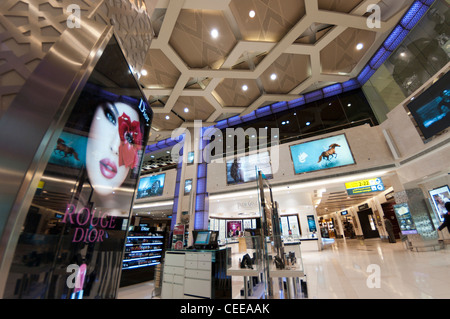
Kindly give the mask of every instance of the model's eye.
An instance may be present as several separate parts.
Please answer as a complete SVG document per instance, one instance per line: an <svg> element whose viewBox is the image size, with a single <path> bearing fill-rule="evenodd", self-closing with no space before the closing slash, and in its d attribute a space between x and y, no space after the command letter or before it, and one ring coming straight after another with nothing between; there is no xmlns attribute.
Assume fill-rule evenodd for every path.
<svg viewBox="0 0 450 319"><path fill-rule="evenodd" d="M114 125L118 124L117 123L117 117L116 117L111 105L111 104L107 103L109 104L104 105L104 113L106 118Z"/></svg>

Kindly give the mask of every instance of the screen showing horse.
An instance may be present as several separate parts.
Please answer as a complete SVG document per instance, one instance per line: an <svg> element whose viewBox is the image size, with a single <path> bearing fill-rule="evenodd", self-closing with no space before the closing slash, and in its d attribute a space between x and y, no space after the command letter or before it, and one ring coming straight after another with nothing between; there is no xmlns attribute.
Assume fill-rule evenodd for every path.
<svg viewBox="0 0 450 319"><path fill-rule="evenodd" d="M295 174L298 174L325 169L345 166L355 164L355 161L349 145L344 134L334 136L308 142L291 146L290 147L291 155L294 165Z"/></svg>

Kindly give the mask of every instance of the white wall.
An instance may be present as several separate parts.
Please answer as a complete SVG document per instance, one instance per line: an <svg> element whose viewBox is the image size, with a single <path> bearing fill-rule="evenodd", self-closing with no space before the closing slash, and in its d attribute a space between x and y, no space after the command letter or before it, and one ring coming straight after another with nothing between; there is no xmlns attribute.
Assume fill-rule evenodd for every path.
<svg viewBox="0 0 450 319"><path fill-rule="evenodd" d="M394 160L382 132L379 127L370 127L369 124L327 134L294 142L280 145L279 148L279 163L274 162L273 150L271 150L272 162L272 166L274 177L270 182L274 185L279 183L296 182L306 179L311 179L319 177L326 177L331 174L352 173L356 171L392 164ZM300 175L295 175L289 146L322 138L336 135L345 133L356 163L356 165L354 165L307 173ZM227 185L226 178L226 162L224 159L222 163L212 163L208 165L208 178L207 189L210 194L233 191L241 189L256 187L256 182L237 185Z"/></svg>

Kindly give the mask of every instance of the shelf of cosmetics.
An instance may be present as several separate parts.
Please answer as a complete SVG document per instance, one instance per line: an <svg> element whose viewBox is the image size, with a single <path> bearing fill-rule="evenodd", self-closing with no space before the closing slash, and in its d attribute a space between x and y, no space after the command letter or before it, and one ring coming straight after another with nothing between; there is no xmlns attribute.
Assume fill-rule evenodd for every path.
<svg viewBox="0 0 450 319"><path fill-rule="evenodd" d="M127 241L125 245L125 254L123 262L123 269L129 269L145 267L152 266L160 264L161 255L163 242L160 240L165 237L157 235L151 235L149 236L131 236L127 237Z"/></svg>
<svg viewBox="0 0 450 319"><path fill-rule="evenodd" d="M314 239L318 237L314 234L310 234L312 235L310 237L306 237L288 236L281 236L283 243L296 244L300 244L302 239ZM237 236L232 238L220 239L218 241L218 245L221 246L225 246L230 244L234 244L239 242L239 238L246 237L248 236ZM272 241L268 237L267 242L268 242Z"/></svg>

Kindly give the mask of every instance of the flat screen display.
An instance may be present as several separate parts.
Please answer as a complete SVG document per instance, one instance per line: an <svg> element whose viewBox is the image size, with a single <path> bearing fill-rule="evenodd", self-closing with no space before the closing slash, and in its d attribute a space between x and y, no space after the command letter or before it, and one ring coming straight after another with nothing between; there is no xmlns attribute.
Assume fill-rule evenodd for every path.
<svg viewBox="0 0 450 319"><path fill-rule="evenodd" d="M210 233L208 232L198 232L197 235L195 242L195 245L208 245L209 243L209 239Z"/></svg>
<svg viewBox="0 0 450 319"><path fill-rule="evenodd" d="M299 174L326 169L340 167L355 164L354 158L346 138L344 134L338 135L291 146L290 147L291 155L294 166L295 174Z"/></svg>
<svg viewBox="0 0 450 319"><path fill-rule="evenodd" d="M418 232L416 228L415 224L410 213L408 205L405 203L403 204L399 204L393 205L394 211L396 215L400 228L401 231L403 235L413 234L417 234Z"/></svg>
<svg viewBox="0 0 450 319"><path fill-rule="evenodd" d="M261 171L265 175L267 179L273 178L272 169L270 159L270 155L268 151L259 153L232 159L227 161L226 167L227 171L227 185L235 184L251 182L256 180L256 168Z"/></svg>
<svg viewBox="0 0 450 319"><path fill-rule="evenodd" d="M158 196L162 196L164 188L165 180L165 173L156 175L142 177L139 182L137 194L137 199Z"/></svg>
<svg viewBox="0 0 450 319"><path fill-rule="evenodd" d="M417 97L407 106L416 122L425 139L428 139L441 132L450 126L450 74L448 73L444 76L423 93Z"/></svg>
<svg viewBox="0 0 450 319"><path fill-rule="evenodd" d="M190 194L190 193L192 189L192 179L187 179L185 180L184 191L184 195L186 195Z"/></svg>
<svg viewBox="0 0 450 319"><path fill-rule="evenodd" d="M430 195L435 208L441 222L444 220L443 215L447 214L447 209L445 208L445 204L446 202L450 202L450 191L449 186L445 185L440 187L439 187L430 191L429 192Z"/></svg>
<svg viewBox="0 0 450 319"><path fill-rule="evenodd" d="M39 191L35 193L29 213L25 220L14 254L6 287L19 287L5 290L4 298L11 299L21 298L28 299L115 299L120 276L113 276L123 265L123 254L132 205L140 173L142 158L150 130L152 112L140 87L132 73L117 41L113 36L103 51L93 52L101 54L87 81L66 105L61 105L61 109L69 106L73 107L53 139L48 146L51 152L43 172ZM25 288L20 288L19 274L35 274ZM78 270L80 282L68 280L73 272ZM54 67L60 67L62 72L74 66L61 64ZM47 223L50 213L58 219ZM49 273L53 268L62 270ZM35 216L39 218L41 223L36 223Z"/></svg>

